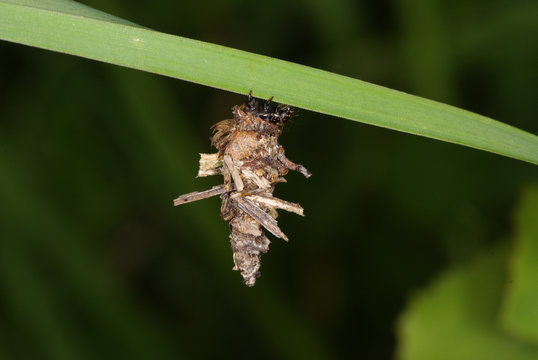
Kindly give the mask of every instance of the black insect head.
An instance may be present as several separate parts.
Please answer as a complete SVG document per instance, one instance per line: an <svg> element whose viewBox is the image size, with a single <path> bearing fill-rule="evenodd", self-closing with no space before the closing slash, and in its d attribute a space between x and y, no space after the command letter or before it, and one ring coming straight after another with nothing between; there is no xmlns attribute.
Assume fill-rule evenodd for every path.
<svg viewBox="0 0 538 360"><path fill-rule="evenodd" d="M290 117L293 112L293 108L287 105L276 104L272 102L272 97L267 100L260 103L249 93L248 99L245 105L244 109L251 114L264 120L270 122L274 124L282 125L288 121Z"/></svg>

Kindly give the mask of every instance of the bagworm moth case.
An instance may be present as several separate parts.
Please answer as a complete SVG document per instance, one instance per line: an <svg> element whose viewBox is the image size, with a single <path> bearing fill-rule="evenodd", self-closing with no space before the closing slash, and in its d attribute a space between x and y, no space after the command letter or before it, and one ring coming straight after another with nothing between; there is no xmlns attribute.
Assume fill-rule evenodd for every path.
<svg viewBox="0 0 538 360"><path fill-rule="evenodd" d="M277 209L282 209L303 216L303 208L298 204L289 202L273 197L275 183L287 181L282 177L290 170L298 171L307 178L312 175L306 168L287 159L282 148L278 142L284 124L294 111L290 106L275 104L270 100L260 102L250 95L246 104L232 107L234 118L218 122L212 127L213 133L211 144L219 151L213 154L201 154L198 176L223 175L224 183L209 190L182 195L174 200L174 206L218 195L222 198L221 217L229 222L231 247L233 252L234 270L240 271L246 285L253 286L260 275L260 254L268 251L270 242L263 232L262 227L277 237L288 241L287 236L279 229L277 221Z"/></svg>

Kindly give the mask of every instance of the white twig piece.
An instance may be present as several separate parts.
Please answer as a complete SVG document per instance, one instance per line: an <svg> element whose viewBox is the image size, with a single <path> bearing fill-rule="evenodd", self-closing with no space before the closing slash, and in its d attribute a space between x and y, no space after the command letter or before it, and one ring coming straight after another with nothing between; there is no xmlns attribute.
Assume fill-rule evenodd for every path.
<svg viewBox="0 0 538 360"><path fill-rule="evenodd" d="M253 181L257 185L259 189L265 189L270 187L271 183L264 177L260 177L257 175L252 171L248 169L242 169L241 171L245 178L245 179L249 179Z"/></svg>
<svg viewBox="0 0 538 360"><path fill-rule="evenodd" d="M304 216L304 210L299 204L288 202L271 196L251 195L247 195L246 198L253 201L259 205L264 205L268 207L271 207L286 210L286 211L295 213L301 216Z"/></svg>
<svg viewBox="0 0 538 360"><path fill-rule="evenodd" d="M211 154L207 154L201 153L199 163L199 169L197 177L203 177L220 174L220 170L216 170L222 166L222 161L219 157L218 153Z"/></svg>

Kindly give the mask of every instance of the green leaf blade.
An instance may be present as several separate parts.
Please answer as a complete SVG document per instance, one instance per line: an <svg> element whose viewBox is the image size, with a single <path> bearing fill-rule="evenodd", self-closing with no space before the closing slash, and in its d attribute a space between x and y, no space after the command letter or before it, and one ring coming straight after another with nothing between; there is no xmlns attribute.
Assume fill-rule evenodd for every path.
<svg viewBox="0 0 538 360"><path fill-rule="evenodd" d="M185 80L226 90L245 94L252 90L255 96L263 98L274 96L275 101L326 114L422 136L463 145L538 164L538 137L534 135L483 116L450 106L336 74L280 60L225 47L153 31L71 1L0 0L0 39L88 58Z"/></svg>

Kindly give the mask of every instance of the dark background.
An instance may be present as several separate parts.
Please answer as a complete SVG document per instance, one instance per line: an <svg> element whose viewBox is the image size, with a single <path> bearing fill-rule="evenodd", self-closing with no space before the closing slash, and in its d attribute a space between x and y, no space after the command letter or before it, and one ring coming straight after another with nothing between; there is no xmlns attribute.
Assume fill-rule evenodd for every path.
<svg viewBox="0 0 538 360"><path fill-rule="evenodd" d="M447 265L464 262L489 244L503 241L513 231L512 214L522 188L538 178L534 165L481 151L370 126L299 109L281 138L289 158L306 166L314 175L307 180L294 172L287 176L288 183L277 186L276 195L304 206L306 218L282 212L278 222L290 240L289 244L272 237L271 251L262 258L262 275L254 288L247 288L233 270L226 223L219 216L219 199L211 199L173 209L171 200L179 194L208 188L221 182L220 177L195 179L200 152L210 152L210 125L231 116L230 107L245 101L244 96L160 76L1 41L0 45L0 359L180 358L309 358L391 359L397 347L396 322L410 296L434 278ZM535 1L325 1L165 1L153 2L84 0L85 4L156 30L201 40L320 68L464 108L537 134L536 97L538 93L538 7Z"/></svg>

